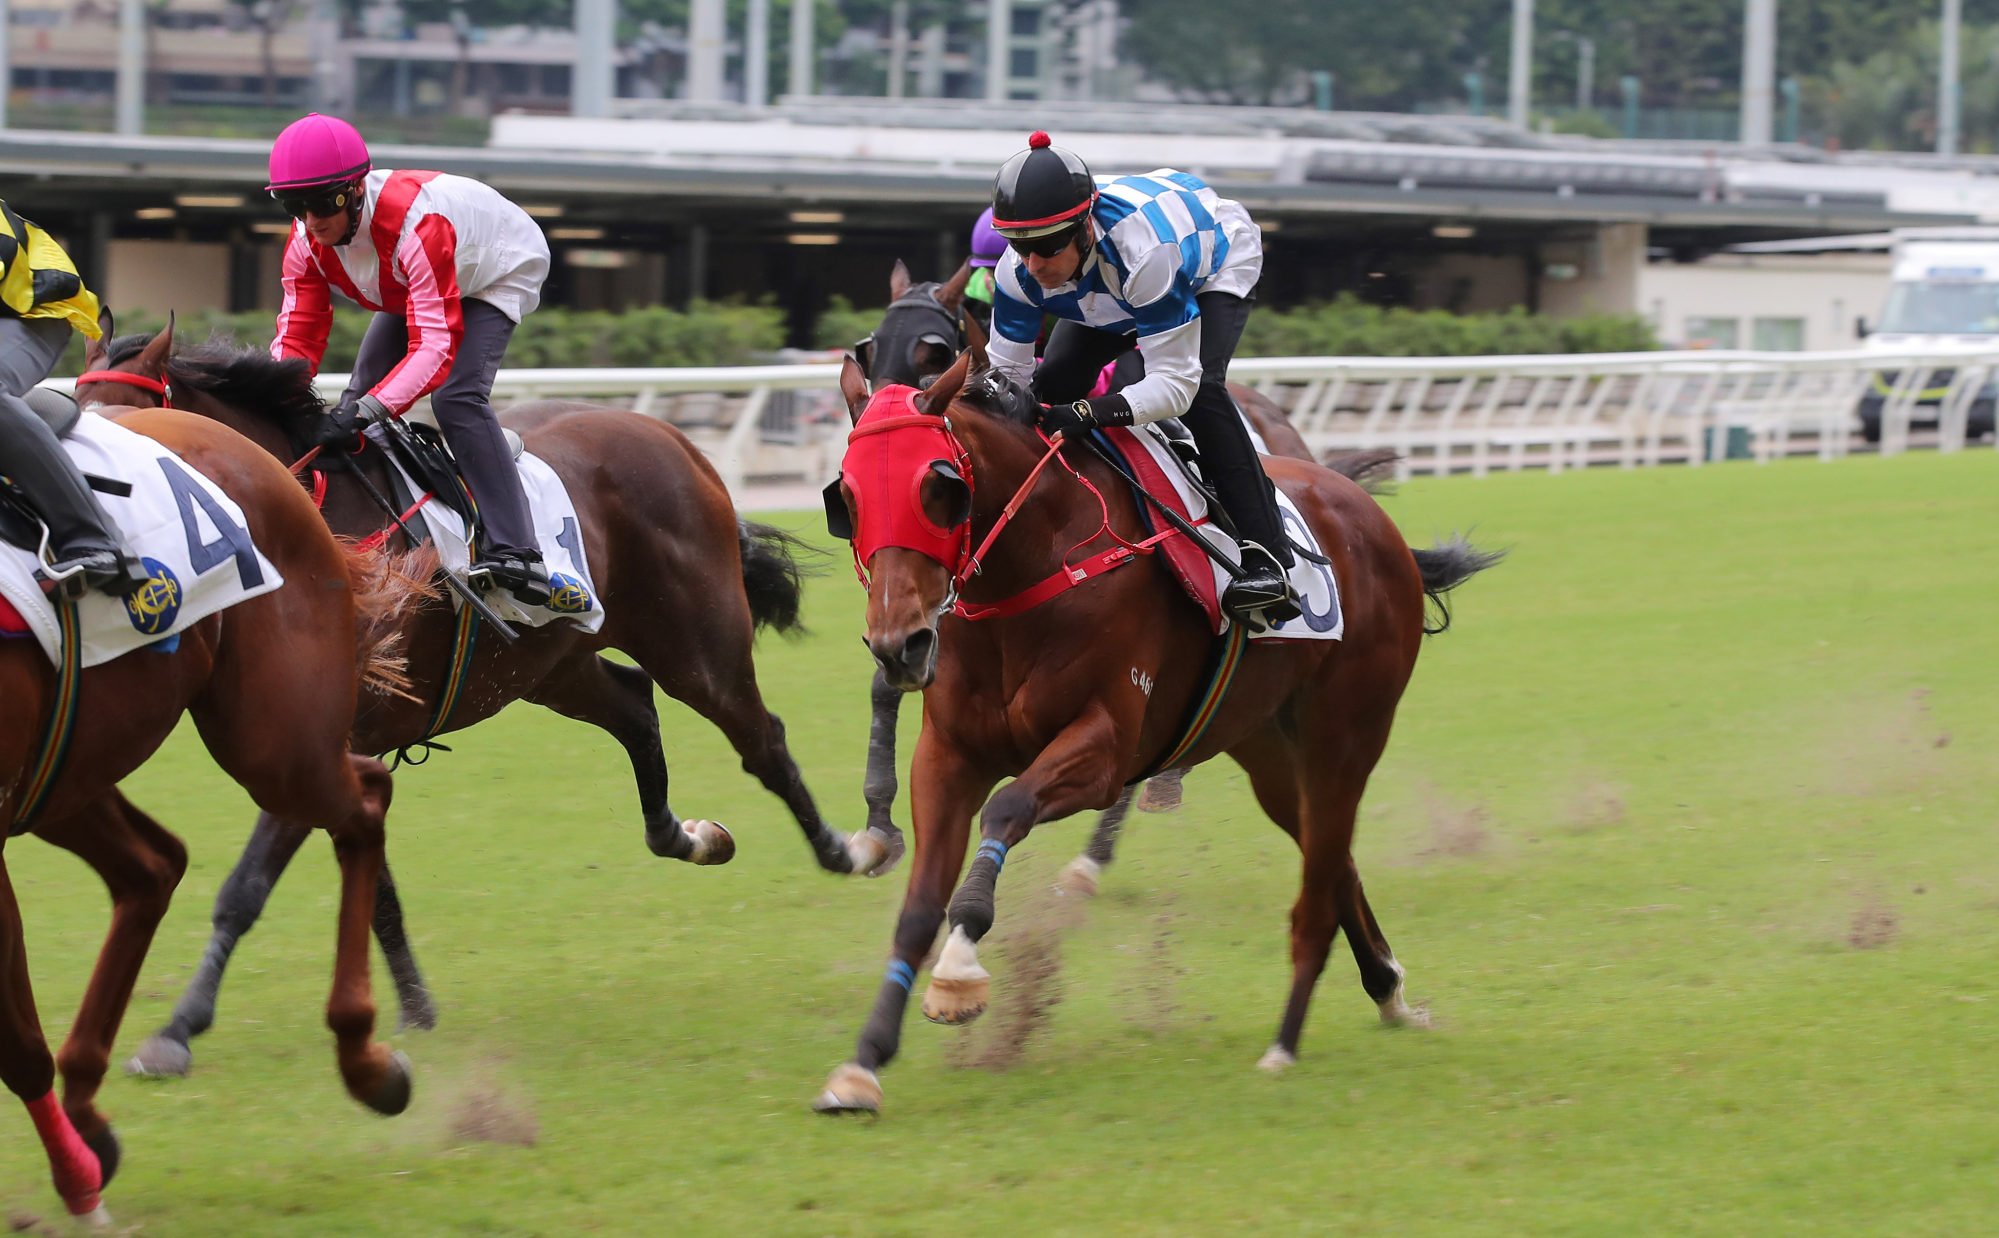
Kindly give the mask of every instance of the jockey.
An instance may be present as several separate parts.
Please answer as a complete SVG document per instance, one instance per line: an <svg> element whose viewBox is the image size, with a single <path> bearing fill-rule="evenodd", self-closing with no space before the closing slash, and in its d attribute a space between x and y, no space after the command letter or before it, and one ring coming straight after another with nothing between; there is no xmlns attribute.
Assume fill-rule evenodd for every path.
<svg viewBox="0 0 1999 1238"><path fill-rule="evenodd" d="M295 220L283 261L283 304L277 318L272 356L303 359L317 372L329 338L332 289L375 313L361 342L347 389L317 438L322 445L350 444L371 422L402 414L425 394L478 507L482 536L469 576L506 588L527 604L545 604L550 592L518 472L490 401L490 390L511 335L522 317L537 307L550 260L546 239L527 213L481 182L438 172L373 170L362 136L345 121L314 113L289 125L272 145L268 192Z"/></svg>
<svg viewBox="0 0 1999 1238"><path fill-rule="evenodd" d="M992 225L1011 247L996 269L991 361L1029 389L1043 408L1044 428L1071 432L1180 417L1197 442L1206 474L1241 537L1241 573L1224 590L1222 605L1240 618L1259 611L1273 623L1299 614L1296 594L1286 578L1292 557L1273 494L1241 416L1226 388L1227 370L1247 319L1262 265L1260 231L1241 204L1222 198L1195 176L1169 169L1097 182L1082 160L1037 131L997 175ZM1104 366L1140 343L1144 348L1145 376L1120 392L1085 398ZM1033 346L1045 312L1061 319L1048 338L1038 370Z"/></svg>
<svg viewBox="0 0 1999 1238"><path fill-rule="evenodd" d="M988 206L976 220L971 234L969 263L971 270L964 297L968 309L978 320L981 327L989 332L994 297L994 269L1007 248L1005 239L992 228L993 210Z"/></svg>
<svg viewBox="0 0 1999 1238"><path fill-rule="evenodd" d="M74 596L79 589L95 587L115 596L126 596L149 583L146 572L123 548L120 535L50 427L22 398L54 369L76 329L95 341L101 336L98 299L83 285L71 259L48 234L0 202L0 473L12 479L29 498L49 528L50 560L41 573L53 589Z"/></svg>

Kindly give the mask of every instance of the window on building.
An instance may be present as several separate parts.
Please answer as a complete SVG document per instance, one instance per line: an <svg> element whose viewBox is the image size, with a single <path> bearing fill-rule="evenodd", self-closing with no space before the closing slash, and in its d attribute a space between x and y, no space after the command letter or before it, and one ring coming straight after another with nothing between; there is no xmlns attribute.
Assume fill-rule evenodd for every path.
<svg viewBox="0 0 1999 1238"><path fill-rule="evenodd" d="M1686 321L1684 346L1695 349L1733 349L1739 347L1740 320L1732 317L1689 317Z"/></svg>
<svg viewBox="0 0 1999 1238"><path fill-rule="evenodd" d="M1010 58L1010 75L1015 78L1038 78L1040 71L1038 50L1030 48L1017 48L1012 50Z"/></svg>
<svg viewBox="0 0 1999 1238"><path fill-rule="evenodd" d="M1753 322L1751 342L1752 349L1759 351L1800 351L1804 350L1805 321L1801 318L1778 318L1758 317Z"/></svg>

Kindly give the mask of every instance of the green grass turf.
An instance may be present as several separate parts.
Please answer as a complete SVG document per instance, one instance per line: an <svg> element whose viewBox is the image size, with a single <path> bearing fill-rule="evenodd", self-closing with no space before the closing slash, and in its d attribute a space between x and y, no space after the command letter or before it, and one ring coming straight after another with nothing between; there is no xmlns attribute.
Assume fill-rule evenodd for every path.
<svg viewBox="0 0 1999 1238"><path fill-rule="evenodd" d="M241 950L190 1079L165 1085L113 1078L103 1096L127 1149L108 1206L148 1235L1327 1233L1968 1233L1988 1230L1999 1137L1991 1103L1999 910L1998 660L1991 637L1999 578L1994 452L1411 483L1386 504L1417 541L1463 527L1511 557L1460 592L1453 631L1428 643L1364 811L1357 853L1375 909L1438 1026L1428 1033L1381 1030L1342 947L1322 982L1297 1069L1276 1080L1254 1070L1284 1001L1295 854L1225 763L1195 773L1178 817L1137 816L1099 899L1077 912L1040 893L1085 837L1084 819L1044 827L1008 864L989 964L1002 1006L1037 973L1045 1018L997 1009L963 1032L910 1020L878 1123L831 1122L806 1111L829 1068L847 1057L877 985L904 873L866 883L820 876L780 806L743 775L718 734L678 704L664 710L677 810L729 821L743 848L733 867L702 871L645 852L625 760L606 736L525 706L453 739L457 751L400 775L389 840L414 939L443 1011L438 1031L397 1037L417 1065L415 1105L393 1121L365 1114L341 1092L321 1014L330 968L335 870L323 838L310 843ZM836 558L807 598L813 637L761 644L761 677L811 783L842 829L859 822L868 665L857 637L863 598ZM120 1059L162 1020L206 940L209 903L249 827L249 806L184 732L127 786L195 855L120 1039ZM105 921L101 889L67 854L24 839L8 847L44 1014L64 1029ZM21 1217L60 1215L32 1129L18 1111L0 1148L0 1207Z"/></svg>

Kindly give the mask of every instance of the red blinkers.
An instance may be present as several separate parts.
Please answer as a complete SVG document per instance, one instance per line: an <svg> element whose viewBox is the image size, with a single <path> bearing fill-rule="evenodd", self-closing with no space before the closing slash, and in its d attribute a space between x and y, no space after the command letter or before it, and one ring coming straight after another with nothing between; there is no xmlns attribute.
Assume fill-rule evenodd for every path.
<svg viewBox="0 0 1999 1238"><path fill-rule="evenodd" d="M849 435L840 479L827 489L829 521L836 535L846 534L853 544L857 573L866 585L866 565L881 548L900 548L914 551L944 566L957 580L970 558L970 524L965 519L948 528L935 523L923 507L923 486L934 472L962 481L969 495L972 479L969 456L943 417L920 411L915 402L920 392L907 386L891 385L876 391ZM846 515L839 493L842 482L852 494L857 528L841 528L835 522Z"/></svg>

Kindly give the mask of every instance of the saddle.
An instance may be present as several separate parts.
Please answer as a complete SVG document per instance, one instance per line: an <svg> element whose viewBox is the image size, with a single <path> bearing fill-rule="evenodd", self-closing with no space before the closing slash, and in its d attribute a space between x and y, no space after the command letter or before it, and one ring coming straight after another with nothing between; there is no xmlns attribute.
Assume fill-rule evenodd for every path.
<svg viewBox="0 0 1999 1238"><path fill-rule="evenodd" d="M31 552L37 552L42 544L45 525L31 497L10 478L0 477L0 541ZM73 433L81 417L81 409L70 395L49 388L35 387L22 398L28 407L47 425L59 440L66 440ZM131 494L131 486L125 482L84 473L86 484L100 493L122 496Z"/></svg>
<svg viewBox="0 0 1999 1238"><path fill-rule="evenodd" d="M428 408L410 410L402 418L403 433L391 429L379 435L379 444L401 467L401 472L391 471L397 504L406 510L420 495L408 492L405 476L464 520L468 529L478 528L477 508L439 427ZM503 427L503 434L513 461L518 463L524 451L523 439L514 431ZM422 536L421 521L410 525L411 534Z"/></svg>

